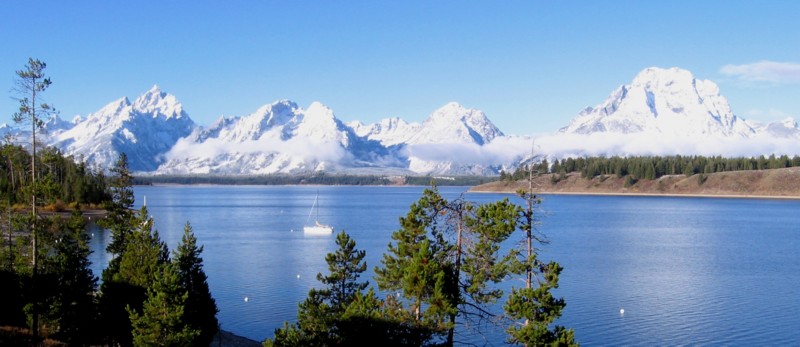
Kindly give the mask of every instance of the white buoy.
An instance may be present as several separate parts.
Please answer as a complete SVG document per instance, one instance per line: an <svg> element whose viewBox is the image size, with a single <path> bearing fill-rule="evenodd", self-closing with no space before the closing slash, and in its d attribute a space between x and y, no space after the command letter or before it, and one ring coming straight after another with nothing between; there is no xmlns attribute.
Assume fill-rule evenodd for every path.
<svg viewBox="0 0 800 347"><path fill-rule="evenodd" d="M244 302L248 302L249 300L249 298L245 296L244 298Z"/></svg>
<svg viewBox="0 0 800 347"><path fill-rule="evenodd" d="M624 315L625 311L624 308L621 308L619 311L619 312L621 316Z"/></svg>
<svg viewBox="0 0 800 347"><path fill-rule="evenodd" d="M301 277L300 274L298 274L295 276L299 279Z"/></svg>

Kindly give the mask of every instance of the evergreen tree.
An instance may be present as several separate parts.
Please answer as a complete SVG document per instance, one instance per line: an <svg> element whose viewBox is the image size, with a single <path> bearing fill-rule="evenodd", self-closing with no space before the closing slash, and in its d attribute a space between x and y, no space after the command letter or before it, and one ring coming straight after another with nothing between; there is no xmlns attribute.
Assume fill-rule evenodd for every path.
<svg viewBox="0 0 800 347"><path fill-rule="evenodd" d="M104 271L104 280L101 290L101 307L103 311L103 321L106 325L105 330L112 344L130 345L132 341L131 331L130 311L141 312L144 302L147 297L147 290L152 284L154 277L165 263L169 262L169 252L165 243L161 241L158 232L153 229L153 221L147 212L147 208L143 205L138 215L131 223L137 227L128 235L125 250L118 256L117 267L113 272L109 271L112 264Z"/></svg>
<svg viewBox="0 0 800 347"><path fill-rule="evenodd" d="M346 232L342 231L336 236L337 252L326 254L326 261L328 265L330 273L326 276L318 273L317 280L327 287L319 292L320 296L325 300L329 302L331 307L335 310L342 311L353 301L356 293L359 293L368 286L368 281L360 282L358 280L361 274L366 271L367 265L363 260L367 252L355 249L356 243Z"/></svg>
<svg viewBox="0 0 800 347"><path fill-rule="evenodd" d="M464 306L468 308L475 308L476 313L464 310L465 314L477 314L481 319L486 311L483 306L495 302L502 297L503 291L489 286L501 282L508 273L508 267L505 261L500 259L499 252L501 243L508 239L516 229L518 217L521 211L518 206L512 204L507 198L496 202L480 205L474 209L474 213L468 216L466 223L467 228L470 232L470 245L466 247L464 261L461 267L465 297L469 299Z"/></svg>
<svg viewBox="0 0 800 347"><path fill-rule="evenodd" d="M127 310L130 316L134 346L190 346L197 342L200 331L191 327L185 320L185 304L190 294L182 287L179 272L175 263L162 263L156 270L154 277L147 290L147 298L140 313L129 306Z"/></svg>
<svg viewBox="0 0 800 347"><path fill-rule="evenodd" d="M37 234L35 225L37 217L37 194L36 167L37 145L36 134L43 125L42 119L55 112L51 106L43 102L41 94L51 85L51 80L43 73L47 65L37 59L29 58L28 63L23 70L16 71L15 90L18 97L14 98L19 102L19 109L13 116L13 120L17 123L29 122L31 126L31 207L32 217L31 221L32 245L32 283L37 283L38 261ZM37 306L35 303L33 314L32 331L34 339L38 339L38 331L39 327Z"/></svg>
<svg viewBox="0 0 800 347"><path fill-rule="evenodd" d="M101 221L101 226L111 231L112 239L107 247L107 251L113 255L118 256L125 250L127 239L134 228L133 222L134 218L132 207L135 199L132 186L133 178L128 167L127 155L121 152L115 164L110 170L113 175L110 179L110 184L111 200L104 206L108 213L106 218Z"/></svg>
<svg viewBox="0 0 800 347"><path fill-rule="evenodd" d="M526 208L522 211L522 215L520 228L524 235L522 247L511 249L507 259L511 273L524 276L525 288L512 288L504 307L506 313L514 323L507 329L509 336L508 342L528 346L555 345L562 345L569 346L578 344L574 341L574 334L572 330L557 326L550 331L550 327L560 315L566 304L563 299L554 298L551 291L558 287L558 276L563 269L556 262L545 263L538 259L534 243L545 243L545 239L535 232L536 223L535 206L542 202L533 193L531 180L528 192L523 191L517 192L526 202Z"/></svg>
<svg viewBox="0 0 800 347"><path fill-rule="evenodd" d="M180 284L183 289L187 291L188 295L185 305L184 316L185 324L200 332L191 344L197 346L205 346L210 344L218 329L218 322L216 316L218 311L215 300L211 295L207 281L207 277L203 269L201 254L204 246L198 246L197 239L193 233L191 225L187 222L185 226L182 240L173 256L173 261L177 266Z"/></svg>
<svg viewBox="0 0 800 347"><path fill-rule="evenodd" d="M85 233L85 221L80 210L76 208L63 228L64 232L55 247L58 267L57 272L57 285L58 291L54 311L59 323L59 339L72 344L87 344L94 341L95 335L96 319L98 311L95 295L97 288L97 278L93 273L90 267L91 263L88 258L91 253L88 243L88 237Z"/></svg>
<svg viewBox="0 0 800 347"><path fill-rule="evenodd" d="M381 289L399 293L408 305L411 326L428 335L433 332L433 338L443 338L443 344L450 345L454 343L457 317L462 317L465 326L497 316L489 307L501 297L503 292L495 286L507 274L507 267L499 255L500 244L509 237L516 227L518 208L506 199L493 203L478 205L459 199L448 201L443 199L434 188L425 192L420 200L412 206L407 216L401 219L401 229L392 236L396 243L389 245L389 253L384 255L382 267L376 269L378 284Z"/></svg>
<svg viewBox="0 0 800 347"><path fill-rule="evenodd" d="M109 344L120 344L129 345L131 341L129 316L125 308L131 303L135 307L140 307L145 295L146 281L139 281L143 285L135 285L131 280L120 275L120 267L125 251L136 228L150 225L140 214L138 221L132 210L134 199L131 174L128 168L127 156L122 152L111 171L114 175L109 178L111 200L104 205L108 213L105 219L98 223L103 227L110 230L112 239L106 249L113 257L102 274L103 280L100 291L101 324L107 335Z"/></svg>
<svg viewBox="0 0 800 347"><path fill-rule="evenodd" d="M366 255L365 251L356 249L356 243L346 232L342 231L336 236L337 251L326 255L326 260L330 273L324 277L320 272L316 278L326 286L322 289L311 289L306 300L299 305L298 316L298 322L290 326L287 322L282 329L276 329L274 339L264 341L264 346L291 346L304 345L323 346L342 345L344 341L351 341L355 338L353 334L361 330L354 330L352 325L343 323L345 313L355 301L359 299L359 310L367 310L364 304L362 291L368 286L368 282L360 282L359 277L365 271L367 266L363 259ZM369 310L377 310L379 306L375 301L374 292Z"/></svg>
<svg viewBox="0 0 800 347"><path fill-rule="evenodd" d="M442 337L448 334L451 324L451 316L456 313L457 298L457 290L453 284L455 270L453 266L454 262L450 257L453 246L445 240L443 220L441 216L446 212L447 203L435 189L426 189L420 199L412 205L406 216L400 218L401 228L392 234L393 243L388 244L388 253L383 254L382 266L375 268L377 282L380 289L399 293L408 303L409 317L413 320L407 323L417 332L416 345L427 343L431 336L430 332Z"/></svg>

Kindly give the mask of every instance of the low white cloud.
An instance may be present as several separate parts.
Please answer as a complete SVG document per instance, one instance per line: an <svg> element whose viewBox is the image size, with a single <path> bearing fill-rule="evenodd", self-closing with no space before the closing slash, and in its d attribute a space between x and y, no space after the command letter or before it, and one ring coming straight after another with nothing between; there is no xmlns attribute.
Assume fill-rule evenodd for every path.
<svg viewBox="0 0 800 347"><path fill-rule="evenodd" d="M200 143L195 142L184 138L178 141L169 152L165 154L166 160L205 159L212 160L220 156L230 154L245 155L262 154L283 154L304 159L308 161L329 161L335 163L349 159L348 154L338 143L322 141L304 138L292 138L285 141L265 136L257 140L241 142L228 142L222 139L212 138Z"/></svg>
<svg viewBox="0 0 800 347"><path fill-rule="evenodd" d="M524 137L501 137L483 146L472 144L421 144L409 146L406 155L427 161L452 162L457 164L493 166L515 165L531 156L532 145L535 156L546 157L551 160L569 157L602 156L648 156L693 155L735 157L746 157L775 154L780 155L800 155L800 143L799 139L777 138L766 134L749 138L694 138L683 136L675 136L644 134L627 134L599 133L588 135L559 133L550 135L542 135L534 138Z"/></svg>
<svg viewBox="0 0 800 347"><path fill-rule="evenodd" d="M531 151L531 139L524 137L509 137L497 137L491 142L482 146L474 143L437 143L409 145L406 149L406 155L427 161L451 162L459 164L473 165L474 164L487 166L508 164L518 160Z"/></svg>
<svg viewBox="0 0 800 347"><path fill-rule="evenodd" d="M778 109L772 108L766 110L756 109L752 109L748 110L745 114L751 117L767 118L774 119L784 119L789 117L796 118L796 116Z"/></svg>
<svg viewBox="0 0 800 347"><path fill-rule="evenodd" d="M558 158L582 156L638 155L693 155L735 157L744 156L748 157L753 156L776 154L800 155L800 142L796 139L783 139L765 135L748 138L694 138L688 137L645 134L628 134L624 135L603 133L588 135L562 134L544 136L536 139L537 149L546 155Z"/></svg>
<svg viewBox="0 0 800 347"><path fill-rule="evenodd" d="M791 83L800 83L800 63L786 62L762 61L756 63L736 65L730 64L723 66L720 70L721 73L738 79L745 82Z"/></svg>

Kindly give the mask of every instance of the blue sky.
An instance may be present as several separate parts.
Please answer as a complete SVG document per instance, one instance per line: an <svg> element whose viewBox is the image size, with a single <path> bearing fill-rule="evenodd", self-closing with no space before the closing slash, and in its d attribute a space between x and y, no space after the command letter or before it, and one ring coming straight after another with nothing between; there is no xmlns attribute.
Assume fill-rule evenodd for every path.
<svg viewBox="0 0 800 347"><path fill-rule="evenodd" d="M45 61L54 85L45 94L64 119L93 112L122 95L134 99L155 84L178 97L194 121L205 126L221 115L247 115L262 105L280 99L290 99L305 107L315 100L330 106L341 120L371 122L396 115L409 121L422 121L430 113L451 100L484 111L504 133L520 135L550 133L567 124L582 108L602 102L615 87L630 82L639 71L650 66L685 68L697 77L716 81L737 115L750 119L773 120L800 114L800 1L700 1L244 1L146 1L141 3L113 1L4 1L0 22L0 91L0 123L8 122L17 106L10 96L16 70L23 68L29 56Z"/></svg>

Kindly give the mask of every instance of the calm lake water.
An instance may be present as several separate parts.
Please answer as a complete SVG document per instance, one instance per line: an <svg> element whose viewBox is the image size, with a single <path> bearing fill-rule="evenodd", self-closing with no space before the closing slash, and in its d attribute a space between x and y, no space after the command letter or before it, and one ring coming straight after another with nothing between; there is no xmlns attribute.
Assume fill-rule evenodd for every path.
<svg viewBox="0 0 800 347"><path fill-rule="evenodd" d="M565 298L567 306L559 324L574 328L578 341L584 345L798 345L800 339L800 201L751 199L573 196L545 196L542 205L544 216L541 229L552 241L542 249L542 257L556 260L565 268L557 294ZM320 198L320 220L347 231L367 253L369 280L399 221L421 194L423 187L200 186L155 186L135 188L137 208L145 199L158 231L172 250L179 243L185 222L190 221L204 249L203 256L210 287L220 309L218 316L224 329L259 341L272 336L275 328L295 319L298 304L317 283L315 275L328 270L323 256L335 249L334 236L305 236L302 231L316 193ZM92 240L94 269L98 276L109 259L103 251L111 236L95 229ZM459 340L478 344L504 345L502 330L483 336L462 333ZM486 202L508 197L519 204L523 202L510 194L465 194L468 200ZM452 199L467 191L465 187L441 187L442 195ZM511 280L504 284L518 286L523 283Z"/></svg>

